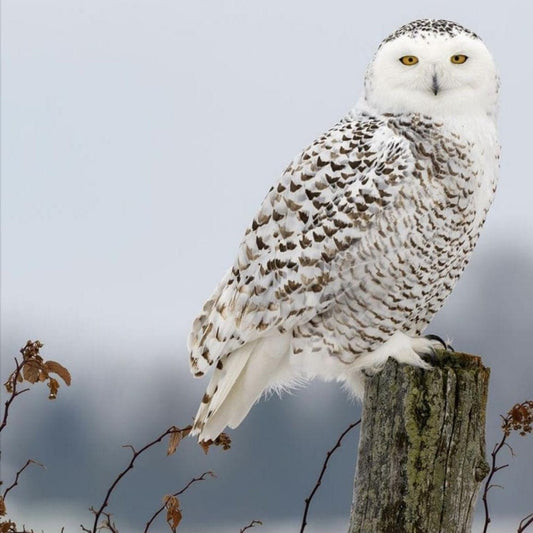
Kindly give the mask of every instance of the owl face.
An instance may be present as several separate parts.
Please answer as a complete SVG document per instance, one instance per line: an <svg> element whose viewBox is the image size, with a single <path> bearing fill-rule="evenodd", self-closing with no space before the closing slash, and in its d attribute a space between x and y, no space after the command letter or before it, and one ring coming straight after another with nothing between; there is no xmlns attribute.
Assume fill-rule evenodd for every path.
<svg viewBox="0 0 533 533"><path fill-rule="evenodd" d="M368 103L380 113L420 113L426 115L448 117L456 115L473 115L481 113L495 116L496 111L498 90L498 76L492 56L482 41L474 35L469 33L450 34L424 31L425 32L400 34L383 42L369 67L365 80L365 97Z"/></svg>

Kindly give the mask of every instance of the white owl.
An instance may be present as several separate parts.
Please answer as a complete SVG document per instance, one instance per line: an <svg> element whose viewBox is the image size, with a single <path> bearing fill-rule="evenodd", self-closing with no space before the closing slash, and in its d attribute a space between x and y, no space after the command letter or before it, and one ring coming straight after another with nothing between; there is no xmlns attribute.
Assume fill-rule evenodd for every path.
<svg viewBox="0 0 533 533"><path fill-rule="evenodd" d="M206 441L215 439L226 426L237 427L264 391L283 388L316 377L343 382L357 396L362 396L364 370L380 368L388 357L427 369L419 354L431 352L436 341L420 335L452 289L468 261L493 198L497 180L499 149L496 128L498 77L491 55L478 35L453 22L442 20L417 20L402 27L381 43L366 73L362 98L347 116L298 155L268 193L244 237L234 264L194 322L189 341L191 371L199 378L213 365L213 374L195 419L193 433Z"/></svg>

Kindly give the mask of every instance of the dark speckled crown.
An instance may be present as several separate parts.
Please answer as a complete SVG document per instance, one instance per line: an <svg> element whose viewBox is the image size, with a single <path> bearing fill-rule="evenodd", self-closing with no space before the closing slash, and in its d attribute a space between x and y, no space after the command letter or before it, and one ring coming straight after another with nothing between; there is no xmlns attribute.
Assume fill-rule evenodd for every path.
<svg viewBox="0 0 533 533"><path fill-rule="evenodd" d="M473 38L478 39L480 38L472 31L454 22L446 20L422 19L408 23L400 28L383 40L382 44L389 42L401 36L406 35L414 38L419 36L423 38L427 35L439 35L453 37L462 34L468 35Z"/></svg>

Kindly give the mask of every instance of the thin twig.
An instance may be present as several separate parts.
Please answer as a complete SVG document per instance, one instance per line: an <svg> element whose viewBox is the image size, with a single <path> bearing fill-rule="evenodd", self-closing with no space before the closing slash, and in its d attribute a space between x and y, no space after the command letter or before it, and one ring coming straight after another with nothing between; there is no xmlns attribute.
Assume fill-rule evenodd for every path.
<svg viewBox="0 0 533 533"><path fill-rule="evenodd" d="M517 530L517 533L522 533L529 525L533 524L533 512L522 519Z"/></svg>
<svg viewBox="0 0 533 533"><path fill-rule="evenodd" d="M259 525L263 525L263 523L261 521L257 520L252 520L249 524L241 529L239 533L243 533L247 530Z"/></svg>
<svg viewBox="0 0 533 533"><path fill-rule="evenodd" d="M489 512L488 499L488 491L495 486L491 482L494 475L500 470L508 467L508 464L497 466L496 463L497 455L504 446L508 435L504 432L502 439L494 447L491 453L491 468L485 483L484 487L482 500L483 502L485 517L483 532L481 533L486 533L491 520Z"/></svg>
<svg viewBox="0 0 533 533"><path fill-rule="evenodd" d="M93 533L97 533L98 527L98 522L103 513L105 508L109 505L109 500L112 493L118 484L122 479L134 466L136 459L143 453L150 448L159 443L167 436L178 431L184 431L190 428L180 429L172 426L155 439L147 444L137 451L133 446L129 445L124 446L132 449L132 457L129 463L117 476L109 488L101 505L98 510L93 510L95 516L92 530L90 531Z"/></svg>
<svg viewBox="0 0 533 533"><path fill-rule="evenodd" d="M26 468L32 464L35 464L42 467L42 468L46 468L42 464L32 459L28 459L24 465L24 466L19 469L16 474L14 482L8 487L6 489L3 494L3 499L5 500L7 495L14 487L18 485L19 477Z"/></svg>
<svg viewBox="0 0 533 533"><path fill-rule="evenodd" d="M103 526L113 533L119 533L118 529L117 529L115 524L111 522L111 516L108 512L103 512L104 518L105 516L105 521L103 524Z"/></svg>
<svg viewBox="0 0 533 533"><path fill-rule="evenodd" d="M349 425L339 437L335 445L332 449L328 451L320 473L316 483L309 496L305 500L305 506L300 531L300 533L303 533L307 524L307 518L311 501L318 489L321 484L324 475L328 465L328 463L335 450L341 447L342 440L351 430L360 424L361 420L361 419Z"/></svg>
<svg viewBox="0 0 533 533"><path fill-rule="evenodd" d="M15 398L20 395L29 390L28 388L17 390L17 386L22 369L25 363L19 364L19 363L16 357L14 358L16 366L15 371L11 375L6 383L10 383L11 387L11 392L9 397L4 405L4 410L3 417L2 421L0 425L0 432L4 429L7 424L8 416L10 407Z"/></svg>
<svg viewBox="0 0 533 533"><path fill-rule="evenodd" d="M205 480L206 476L216 477L212 471L207 471L202 474L199 477L191 479L181 490L171 495L176 497L182 494L187 491L190 486L196 482ZM156 511L148 521L145 526L144 533L148 531L151 526L153 522L161 512L165 509L166 505L164 504Z"/></svg>

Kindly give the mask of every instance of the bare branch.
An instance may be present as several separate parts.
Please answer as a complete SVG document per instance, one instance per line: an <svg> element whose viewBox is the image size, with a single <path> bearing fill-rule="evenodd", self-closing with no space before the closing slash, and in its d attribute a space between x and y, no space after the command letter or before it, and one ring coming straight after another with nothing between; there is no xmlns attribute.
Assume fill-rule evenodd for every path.
<svg viewBox="0 0 533 533"><path fill-rule="evenodd" d="M16 397L20 395L29 390L28 388L17 390L17 386L22 377L21 373L24 363L20 364L16 358L14 358L16 367L12 374L8 378L4 385L10 394L9 398L7 400L4 405L3 419L0 425L0 432L4 429L7 424L8 417L10 408L12 403Z"/></svg>
<svg viewBox="0 0 533 533"><path fill-rule="evenodd" d="M24 465L24 466L19 469L16 474L14 482L8 487L6 489L3 494L3 498L5 502L5 500L7 495L14 487L18 485L19 477L26 468L33 464L37 465L45 469L44 465L32 459L28 459Z"/></svg>
<svg viewBox="0 0 533 533"><path fill-rule="evenodd" d="M517 533L522 533L527 527L533 523L533 512L522 519L517 530Z"/></svg>
<svg viewBox="0 0 533 533"><path fill-rule="evenodd" d="M174 497L176 497L187 491L190 486L196 482L205 480L207 476L215 477L215 474L211 471L207 471L200 475L199 477L191 479L184 488L177 492L171 495ZM149 529L159 514L165 510L167 504L163 504L152 516L148 521L145 526L144 533L148 532Z"/></svg>
<svg viewBox="0 0 533 533"><path fill-rule="evenodd" d="M136 451L136 450L133 445L127 444L129 445L124 445L121 447L125 448L129 448L132 452L132 453L134 457L137 452Z"/></svg>
<svg viewBox="0 0 533 533"><path fill-rule="evenodd" d="M263 523L261 521L257 520L252 520L248 525L241 529L239 533L243 533L247 530L257 526L259 525L263 525Z"/></svg>
<svg viewBox="0 0 533 533"><path fill-rule="evenodd" d="M91 533L97 533L99 520L102 515L107 517L107 522L110 522L108 513L104 513L104 509L108 506L111 495L121 480L130 470L134 468L135 462L140 455L150 448L161 442L165 437L179 431L185 433L190 432L191 426L181 429L172 426L165 431L155 439L138 450L137 450L131 445L125 445L132 450L132 458L128 464L117 476L107 491L102 504L97 510L92 509L94 516L94 521ZM108 528L110 528L108 524L104 523Z"/></svg>
<svg viewBox="0 0 533 533"><path fill-rule="evenodd" d="M488 493L495 485L491 483L493 477L497 471L507 467L508 465L497 466L496 464L497 456L500 451L506 444L506 440L508 435L504 432L500 442L496 444L491 453L491 468L488 476L485 482L482 499L484 508L485 519L484 522L483 533L486 533L491 520L489 512L488 499ZM504 423L505 425L505 418Z"/></svg>
<svg viewBox="0 0 533 533"><path fill-rule="evenodd" d="M311 501L318 489L321 484L324 475L331 457L336 450L341 447L342 441L347 434L354 428L360 424L361 420L360 418L359 420L349 425L343 432L339 437L335 445L332 449L328 451L320 473L316 483L309 496L305 500L305 506L300 531L300 533L303 533L307 524L307 518Z"/></svg>

